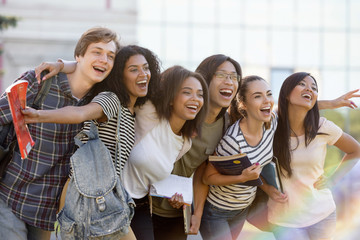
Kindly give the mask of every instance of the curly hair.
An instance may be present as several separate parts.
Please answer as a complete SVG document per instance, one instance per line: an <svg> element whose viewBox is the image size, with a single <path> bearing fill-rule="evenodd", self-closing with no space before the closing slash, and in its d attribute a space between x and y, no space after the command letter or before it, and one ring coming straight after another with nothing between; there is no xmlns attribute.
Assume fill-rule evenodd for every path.
<svg viewBox="0 0 360 240"><path fill-rule="evenodd" d="M120 101L123 106L127 106L130 102L130 97L124 83L124 74L125 66L130 57L136 55L140 55L144 56L148 64L151 73L151 77L148 88L148 92L146 96L142 97L138 97L135 106L140 106L144 104L148 99L152 100L156 95L158 88L160 76L160 61L154 53L148 49L135 45L129 45L122 48L117 54L114 62L114 66L108 77L104 81L97 83L96 90L95 94L104 91L111 91L115 93L118 97Z"/></svg>

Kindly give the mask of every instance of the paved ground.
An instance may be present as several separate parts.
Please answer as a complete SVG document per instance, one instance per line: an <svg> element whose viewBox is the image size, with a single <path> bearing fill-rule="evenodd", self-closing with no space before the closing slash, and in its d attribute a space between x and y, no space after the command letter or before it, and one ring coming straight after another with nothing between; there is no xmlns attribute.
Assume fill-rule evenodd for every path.
<svg viewBox="0 0 360 240"><path fill-rule="evenodd" d="M356 240L360 239L360 176L360 162L342 181L337 184L336 188L333 189L333 193L336 203L338 210L338 219L337 223L336 234L334 240ZM243 230L239 236L238 240L276 240L271 233L262 232L257 229L249 224L245 223ZM192 235L188 237L188 240L202 240L200 234L196 235ZM54 233L50 240L56 240Z"/></svg>
<svg viewBox="0 0 360 240"><path fill-rule="evenodd" d="M275 239L271 233L268 233L262 232L253 227L249 224L245 224L243 230L240 235L238 239L245 240L275 240ZM199 233L198 235L189 235L188 240L202 240L202 239ZM56 234L52 234L51 240L56 240L55 235ZM60 236L59 235L58 240L60 240Z"/></svg>
<svg viewBox="0 0 360 240"><path fill-rule="evenodd" d="M238 239L239 240L275 240L275 239L271 233L263 232L257 229L251 225L247 223L245 223L244 227ZM199 233L198 235L189 235L187 239L190 240L202 240L202 239Z"/></svg>

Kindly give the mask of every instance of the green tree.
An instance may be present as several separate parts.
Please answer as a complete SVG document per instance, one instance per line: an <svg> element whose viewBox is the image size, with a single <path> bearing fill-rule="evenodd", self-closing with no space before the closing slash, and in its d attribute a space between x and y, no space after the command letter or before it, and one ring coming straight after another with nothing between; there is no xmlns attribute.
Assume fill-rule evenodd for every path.
<svg viewBox="0 0 360 240"><path fill-rule="evenodd" d="M11 16L4 16L0 15L0 31L4 30L11 26L12 27L16 27L18 19L17 17Z"/></svg>
<svg viewBox="0 0 360 240"><path fill-rule="evenodd" d="M1 56L3 52L3 47L1 35L1 32L6 29L10 27L16 27L18 19L17 17L11 16L6 16L0 15L0 61L2 57L3 56ZM4 70L3 69L2 62L1 60L0 62L0 92L4 91L3 90L2 87Z"/></svg>

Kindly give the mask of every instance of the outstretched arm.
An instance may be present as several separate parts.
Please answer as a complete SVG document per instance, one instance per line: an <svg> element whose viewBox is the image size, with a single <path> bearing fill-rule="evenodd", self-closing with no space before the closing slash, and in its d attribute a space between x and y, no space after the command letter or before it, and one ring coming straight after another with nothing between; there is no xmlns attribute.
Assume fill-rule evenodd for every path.
<svg viewBox="0 0 360 240"><path fill-rule="evenodd" d="M46 122L55 123L72 124L81 123L87 120L91 120L95 119L99 121L104 121L107 119L105 115L101 106L98 103L92 102L88 104L83 106L67 106L62 108L51 110L38 110L28 107L21 112L24 114L25 122L27 123L31 123Z"/></svg>
<svg viewBox="0 0 360 240"><path fill-rule="evenodd" d="M70 61L60 60L60 59L56 62L44 62L35 68L35 72L38 83L45 80L50 78L60 72L63 72L67 74L75 71L77 65L77 61ZM45 71L46 69L50 72L47 74L41 79L41 72Z"/></svg>
<svg viewBox="0 0 360 240"><path fill-rule="evenodd" d="M353 109L357 108L357 106L351 99L355 97L360 97L360 94L355 94L360 91L358 89L347 92L346 94L345 94L333 100L319 100L318 103L319 109L334 109L342 107L348 107Z"/></svg>

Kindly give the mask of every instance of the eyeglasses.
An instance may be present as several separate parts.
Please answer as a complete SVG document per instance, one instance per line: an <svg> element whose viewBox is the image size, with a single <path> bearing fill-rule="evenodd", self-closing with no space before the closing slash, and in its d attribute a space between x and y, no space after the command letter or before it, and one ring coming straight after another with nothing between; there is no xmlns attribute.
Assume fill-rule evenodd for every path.
<svg viewBox="0 0 360 240"><path fill-rule="evenodd" d="M235 73L227 74L229 73L219 72L215 72L214 74L216 78L224 80L225 79L228 77L233 81L235 82L235 81L239 83L240 81L240 75L239 75Z"/></svg>

